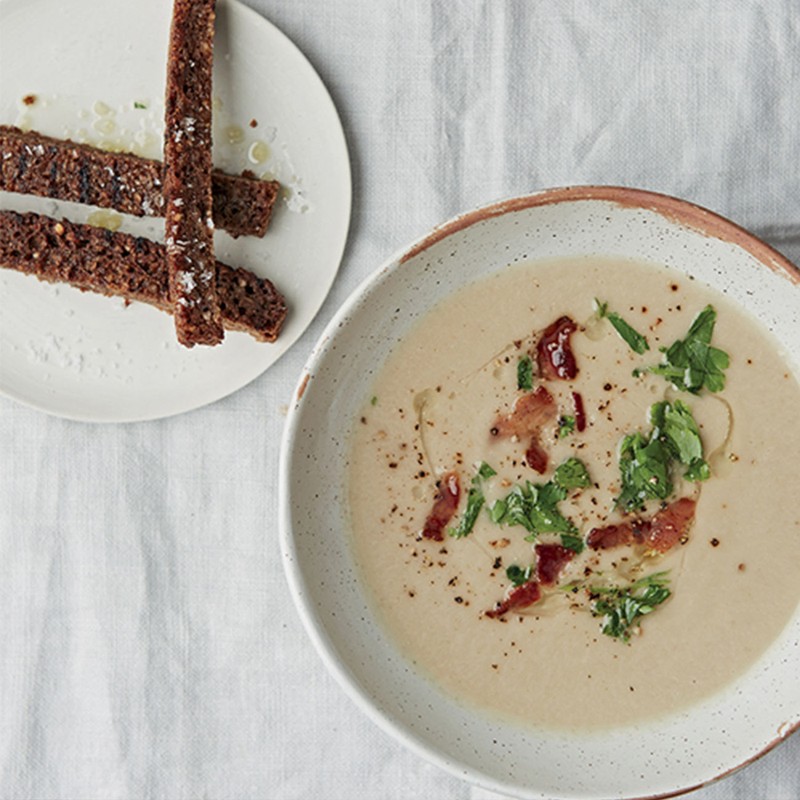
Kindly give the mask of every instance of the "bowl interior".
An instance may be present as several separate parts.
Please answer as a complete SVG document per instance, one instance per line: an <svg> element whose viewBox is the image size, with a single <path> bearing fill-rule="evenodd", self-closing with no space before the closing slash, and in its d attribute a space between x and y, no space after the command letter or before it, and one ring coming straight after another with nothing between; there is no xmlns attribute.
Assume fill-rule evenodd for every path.
<svg viewBox="0 0 800 800"><path fill-rule="evenodd" d="M745 307L775 334L796 374L800 356L800 310L796 271L777 254L717 216L666 197L609 189L580 193L546 193L494 206L449 224L393 259L364 283L333 320L310 358L287 423L282 461L281 494L282 544L288 579L308 631L329 668L367 713L411 748L453 772L495 790L530 797L639 797L670 793L700 785L754 758L800 722L800 685L795 678L800 664L800 616L797 612L779 640L739 681L697 707L653 722L600 734L573 734L539 731L491 718L450 698L417 672L386 635L374 613L354 562L349 542L345 479L351 426L381 364L417 319L454 290L516 262L587 255L616 256L663 263L708 283Z"/></svg>

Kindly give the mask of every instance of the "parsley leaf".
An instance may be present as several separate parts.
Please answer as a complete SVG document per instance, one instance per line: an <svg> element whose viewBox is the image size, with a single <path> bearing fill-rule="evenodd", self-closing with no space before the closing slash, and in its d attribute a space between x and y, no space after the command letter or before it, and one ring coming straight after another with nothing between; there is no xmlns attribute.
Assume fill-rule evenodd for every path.
<svg viewBox="0 0 800 800"><path fill-rule="evenodd" d="M698 426L686 404L678 399L671 403L665 402L654 404L651 409L651 421L663 434L662 438L668 445L676 458L689 469L683 475L690 480L706 480L710 475L710 470L703 458L703 448Z"/></svg>
<svg viewBox="0 0 800 800"><path fill-rule="evenodd" d="M622 490L615 503L630 510L642 507L647 499L666 499L672 492L672 463L676 460L687 467L683 477L691 481L707 480L711 472L703 456L703 446L698 427L688 406L678 399L673 402L663 401L652 405L650 411L650 420L654 427L647 436L639 432L625 436L620 444L619 463L622 482Z"/></svg>
<svg viewBox="0 0 800 800"><path fill-rule="evenodd" d="M583 552L585 544L583 538L578 534L566 533L562 533L560 537L562 546L573 551L577 554Z"/></svg>
<svg viewBox="0 0 800 800"><path fill-rule="evenodd" d="M649 344L645 336L638 332L617 313L608 311L608 303L602 303L595 298L595 304L596 312L599 318L607 318L620 336L629 346L635 353L642 354L650 349Z"/></svg>
<svg viewBox="0 0 800 800"><path fill-rule="evenodd" d="M565 438L574 432L576 427L576 420L574 416L561 416L558 420L558 438Z"/></svg>
<svg viewBox="0 0 800 800"><path fill-rule="evenodd" d="M509 566L506 570L506 575L507 577L515 587L523 584L529 581L531 576L532 566L530 565L524 569L515 564Z"/></svg>
<svg viewBox="0 0 800 800"><path fill-rule="evenodd" d="M539 533L559 532L572 533L578 532L573 523L564 517L557 508L557 503L566 498L566 490L551 482L536 485L527 480L525 485L516 485L505 498L499 499L490 508L490 517L494 523L511 526L520 525L531 534L526 539L531 541L537 537Z"/></svg>
<svg viewBox="0 0 800 800"><path fill-rule="evenodd" d="M525 390L531 390L533 387L533 366L531 358L527 355L520 358L517 365L517 381L518 389Z"/></svg>
<svg viewBox="0 0 800 800"><path fill-rule="evenodd" d="M672 493L673 485L670 476L670 452L657 436L645 437L642 433L638 432L625 436L620 444L619 455L619 462L622 484L622 490L615 503L628 509L641 508L647 499L665 499Z"/></svg>
<svg viewBox="0 0 800 800"><path fill-rule="evenodd" d="M571 457L558 466L554 473L553 480L555 483L564 489L585 488L591 485L591 481L585 464L579 459L575 457Z"/></svg>
<svg viewBox="0 0 800 800"><path fill-rule="evenodd" d="M727 353L710 345L716 319L716 310L709 304L694 320L684 339L676 341L667 348L660 348L664 355L661 364L649 367L647 371L663 376L679 390L697 394L705 387L712 392L722 391L725 385L725 373L730 361Z"/></svg>
<svg viewBox="0 0 800 800"><path fill-rule="evenodd" d="M671 594L668 584L667 572L657 572L643 578L625 587L590 587L589 591L594 600L591 611L594 617L603 617L602 632L610 637L619 639L625 642L629 642L632 629L640 627L639 619L653 611L659 605L669 598Z"/></svg>
<svg viewBox="0 0 800 800"><path fill-rule="evenodd" d="M591 483L585 466L578 458L569 458L558 467L552 481L542 484L534 484L528 481L523 485L515 485L506 497L496 500L489 510L490 519L495 523L510 526L519 525L529 532L528 541L534 541L540 533L571 534L576 538L563 546L576 550L578 530L574 524L560 512L557 505L567 497L568 489L581 488Z"/></svg>
<svg viewBox="0 0 800 800"><path fill-rule="evenodd" d="M481 462L475 475L472 479L467 498L467 505L457 527L449 529L448 533L455 538L463 538L471 533L478 518L480 512L485 502L482 486L482 481L496 475L496 471L485 462Z"/></svg>

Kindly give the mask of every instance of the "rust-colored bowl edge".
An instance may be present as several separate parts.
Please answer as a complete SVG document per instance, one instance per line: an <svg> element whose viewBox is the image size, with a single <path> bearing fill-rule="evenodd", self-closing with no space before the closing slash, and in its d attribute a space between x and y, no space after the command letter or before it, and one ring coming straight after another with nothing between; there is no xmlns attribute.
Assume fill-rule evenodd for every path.
<svg viewBox="0 0 800 800"><path fill-rule="evenodd" d="M399 260L401 265L445 238L476 223L511 212L516 212L535 207L582 200L602 200L625 207L646 209L657 213L669 220L707 236L738 245L776 273L782 274L796 285L800 285L800 270L782 254L747 230L716 213L685 200L652 191L619 186L598 186L591 185L550 189L524 196L501 201L464 214L438 227L403 254Z"/></svg>

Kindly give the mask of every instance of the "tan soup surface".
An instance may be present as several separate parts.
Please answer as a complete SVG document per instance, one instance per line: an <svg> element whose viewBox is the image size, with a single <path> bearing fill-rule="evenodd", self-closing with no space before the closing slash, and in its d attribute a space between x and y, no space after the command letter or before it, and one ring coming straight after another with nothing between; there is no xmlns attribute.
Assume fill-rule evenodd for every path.
<svg viewBox="0 0 800 800"><path fill-rule="evenodd" d="M797 455L800 451L800 389L771 335L721 294L681 274L656 265L587 258L516 265L461 290L425 316L394 351L380 371L354 430L349 477L353 547L364 578L387 630L410 660L451 695L490 712L542 727L596 729L651 719L709 696L745 671L782 631L800 600L800 512ZM622 519L613 502L621 490L617 446L626 433L649 430L648 410L655 401L677 399L688 405L698 425L712 476L700 485L675 478L675 497L698 497L695 517L686 541L660 556L628 546L576 556L537 603L493 619L486 615L511 589L506 568L531 564L534 552L523 527L494 525L487 509L513 485L550 480L554 467L573 455L585 464L594 485L569 495L558 507L582 533ZM570 340L579 371L574 380L546 381L562 416L573 415L572 391L582 394L586 417L586 430L559 438L557 422L545 427L540 440L549 456L548 470L540 476L524 462L525 442L493 438L489 432L498 415L509 414L522 391L517 386L518 359L534 347L540 332L564 314L579 325ZM718 313L712 344L731 356L723 392L680 393L659 374L632 375L632 370L661 362L660 348L684 337L695 316L709 303ZM588 567L598 585L623 585L652 572L668 571L670 598L645 617L627 643L601 633L603 621L563 586L586 579ZM454 526L465 510L467 492L478 463L486 462L498 473L481 485L487 501L470 536L438 542L419 537L444 473L457 471L462 489ZM639 356L593 308L597 297L648 338L650 350ZM559 541L557 536L542 534L538 541Z"/></svg>

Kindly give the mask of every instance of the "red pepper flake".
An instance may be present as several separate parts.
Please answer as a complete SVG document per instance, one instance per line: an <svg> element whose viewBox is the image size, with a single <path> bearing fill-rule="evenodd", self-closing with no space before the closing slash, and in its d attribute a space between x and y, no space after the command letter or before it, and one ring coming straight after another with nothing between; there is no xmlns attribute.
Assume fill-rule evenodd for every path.
<svg viewBox="0 0 800 800"><path fill-rule="evenodd" d="M31 106L31 105L35 104L38 98L35 94L29 94L24 96L22 100L23 104L27 106Z"/></svg>
<svg viewBox="0 0 800 800"><path fill-rule="evenodd" d="M495 608L485 612L486 616L493 619L501 617L509 611L515 609L528 607L540 599L541 595L541 591L537 582L533 581L529 581L512 589L505 600L497 604Z"/></svg>
<svg viewBox="0 0 800 800"><path fill-rule="evenodd" d="M544 585L552 585L556 583L561 572L565 565L571 561L575 555L574 551L559 544L549 543L547 544L536 544L535 551L537 559L536 568L537 580Z"/></svg>
<svg viewBox="0 0 800 800"><path fill-rule="evenodd" d="M422 537L436 541L443 541L444 537L443 532L455 513L460 499L460 485L458 474L454 472L447 472L437 484L437 492L432 509L426 521L422 531Z"/></svg>
<svg viewBox="0 0 800 800"><path fill-rule="evenodd" d="M544 330L537 345L537 363L540 375L545 378L552 379L573 380L578 372L576 361L571 348L570 335L577 330L577 325L572 319L566 316L562 316Z"/></svg>
<svg viewBox="0 0 800 800"><path fill-rule="evenodd" d="M576 428L578 432L584 431L586 427L586 418L582 394L573 391L572 396L574 407L574 415L576 424Z"/></svg>

